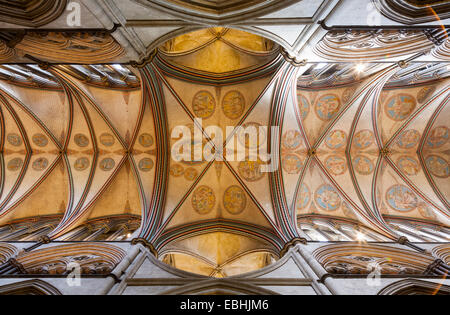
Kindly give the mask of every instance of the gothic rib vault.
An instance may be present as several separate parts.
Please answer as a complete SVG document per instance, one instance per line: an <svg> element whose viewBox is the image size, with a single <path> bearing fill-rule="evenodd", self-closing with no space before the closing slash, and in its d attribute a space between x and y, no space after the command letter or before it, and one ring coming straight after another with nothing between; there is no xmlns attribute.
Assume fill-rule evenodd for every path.
<svg viewBox="0 0 450 315"><path fill-rule="evenodd" d="M291 246L299 243L328 241L397 242L414 247L413 242L449 242L450 151L449 128L449 41L446 29L341 30L312 31L321 24L309 24L290 41L290 34L268 26L237 25L230 27L206 27L202 24L170 28L175 19L186 19L186 12L195 12L194 22L234 23L238 11L252 20L286 9L277 1L224 2L208 1L133 1L133 5L173 13L167 25L142 51L138 50L144 39L135 19L127 26L109 1L98 6L110 10L123 25L83 31L27 31L18 37L16 31L0 31L0 157L1 167L0 206L0 241L34 241L36 248L25 254L7 246L0 252L1 264L16 256L23 272L43 272L40 257L46 254L43 243L66 241L121 241L144 245L161 261L180 270L211 277L222 278L253 272L281 260ZM280 138L269 128L258 136L257 149L271 152L277 163L275 172L264 173L262 160L235 161L225 153L223 160L175 161L171 150L179 139L171 135L176 126L186 126L193 132L200 128L194 118L202 118L202 148L213 139L215 152L222 152L231 139L217 138L216 125L226 135L226 127L276 127ZM350 246L343 248L326 247L315 252L317 260L330 272L364 272L366 265L342 254L356 249ZM122 249L107 245L85 253L84 272L109 273L126 256ZM438 258L448 265L446 248L433 254L421 252L420 263L399 259L397 267L381 261L385 272L423 273ZM417 8L416 15L406 14L416 4L408 2L403 23L428 21L432 18ZM379 9L386 17L399 1L375 1ZM363 253L378 261L386 249L375 245ZM237 132L236 140L248 151L248 140ZM311 20L330 9L322 3ZM436 11L445 19L448 10L439 4ZM81 247L62 254L69 261ZM317 42L312 46L305 44L307 34ZM94 12L92 3L85 5L89 12ZM392 256L408 255L400 250ZM133 33L139 38L123 39ZM57 263L54 272L62 269Z"/></svg>

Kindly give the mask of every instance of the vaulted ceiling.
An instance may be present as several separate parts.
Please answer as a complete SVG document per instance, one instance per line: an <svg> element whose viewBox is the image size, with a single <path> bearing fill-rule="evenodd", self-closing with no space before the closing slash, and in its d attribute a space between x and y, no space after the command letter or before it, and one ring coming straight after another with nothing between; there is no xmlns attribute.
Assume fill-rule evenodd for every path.
<svg viewBox="0 0 450 315"><path fill-rule="evenodd" d="M141 216L141 226L132 237L150 247L164 261L178 268L210 276L224 277L264 267L272 262L292 240L311 239L302 229L321 220L371 233L373 240L395 240L404 235L398 223L444 230L449 226L449 174L450 149L448 118L450 45L445 28L403 30L394 18L388 30L358 29L358 16L348 21L354 28L335 24L348 2L334 1L85 1L80 9L86 22L79 30L50 29L46 31L3 29L0 33L1 183L0 206L0 227L40 218L56 220L46 235L55 241L95 220ZM177 126L186 126L192 134L202 133L201 147L212 143L214 156L196 161L178 161L172 150L181 137L172 135ZM260 159L235 161L226 149L233 137L218 138L219 130L226 134L228 126L235 130L237 151L246 156L251 149L271 152L275 170L266 174L263 170L267 163ZM415 15L407 14L416 4L410 1L374 1L382 19L387 19L398 3L405 5L404 14L418 23L424 19L434 25L427 14L418 8ZM236 128L241 127L270 127L260 134L255 148L249 147L247 140ZM444 19L448 12L439 2L435 12ZM56 18L49 25L62 25L55 12ZM210 22L218 27L205 27Z"/></svg>

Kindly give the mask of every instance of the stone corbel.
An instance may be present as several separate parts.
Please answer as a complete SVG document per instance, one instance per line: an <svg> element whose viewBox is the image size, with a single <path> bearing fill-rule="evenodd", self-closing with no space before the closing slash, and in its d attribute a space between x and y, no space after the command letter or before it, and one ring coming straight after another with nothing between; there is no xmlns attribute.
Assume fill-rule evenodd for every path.
<svg viewBox="0 0 450 315"><path fill-rule="evenodd" d="M280 252L280 258L284 257L289 250L299 244L307 245L307 241L305 238L299 237L293 239L287 243L285 245L281 251Z"/></svg>
<svg viewBox="0 0 450 315"><path fill-rule="evenodd" d="M146 239L142 238L136 238L131 241L132 246L133 245L140 244L144 246L146 248L157 258L158 258L158 253L154 246L148 241Z"/></svg>

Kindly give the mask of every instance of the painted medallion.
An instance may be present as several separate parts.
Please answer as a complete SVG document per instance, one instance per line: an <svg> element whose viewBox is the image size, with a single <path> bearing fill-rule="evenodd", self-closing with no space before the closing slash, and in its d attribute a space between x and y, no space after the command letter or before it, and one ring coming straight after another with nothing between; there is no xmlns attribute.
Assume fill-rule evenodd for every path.
<svg viewBox="0 0 450 315"><path fill-rule="evenodd" d="M328 135L325 141L326 146L332 150L343 149L345 148L347 140L347 137L344 131L340 130L335 130L330 134Z"/></svg>
<svg viewBox="0 0 450 315"><path fill-rule="evenodd" d="M284 171L285 171L289 174L299 174L302 168L303 164L301 158L295 154L286 154L282 156L282 167Z"/></svg>
<svg viewBox="0 0 450 315"><path fill-rule="evenodd" d="M374 136L372 131L365 129L367 130L362 130L356 133L353 140L355 145L357 149L365 149L371 146L374 142Z"/></svg>
<svg viewBox="0 0 450 315"><path fill-rule="evenodd" d="M445 178L449 177L450 174L449 165L447 161L439 156L435 155L431 155L426 158L426 165L429 171L435 176L441 178Z"/></svg>
<svg viewBox="0 0 450 315"><path fill-rule="evenodd" d="M299 148L301 146L302 142L302 137L299 131L295 130L289 130L283 135L282 140L282 144L283 148L290 150L295 150Z"/></svg>
<svg viewBox="0 0 450 315"><path fill-rule="evenodd" d="M182 165L178 164L173 164L170 168L169 172L171 176L177 177L181 177L184 173L184 167Z"/></svg>
<svg viewBox="0 0 450 315"><path fill-rule="evenodd" d="M374 166L372 161L368 158L364 156L358 155L360 156L356 156L353 160L353 164L356 171L358 173L362 175L368 175L372 174L374 170Z"/></svg>
<svg viewBox="0 0 450 315"><path fill-rule="evenodd" d="M252 182L258 181L264 177L264 173L262 173L261 169L262 161L258 159L255 161L251 161L248 159L244 160L246 161L241 161L238 166L238 170L240 175L247 181Z"/></svg>
<svg viewBox="0 0 450 315"><path fill-rule="evenodd" d="M432 148L437 148L441 147L447 143L449 136L449 129L445 126L440 126L433 129L432 130L429 135L427 141L427 145Z"/></svg>
<svg viewBox="0 0 450 315"><path fill-rule="evenodd" d="M232 120L234 120L240 118L244 112L245 108L245 99L243 95L238 91L229 91L224 97L222 103L222 109L226 117Z"/></svg>
<svg viewBox="0 0 450 315"><path fill-rule="evenodd" d="M80 147L87 147L89 144L89 140L85 135L81 134L77 134L74 136L74 140L76 144Z"/></svg>
<svg viewBox="0 0 450 315"><path fill-rule="evenodd" d="M399 137L397 141L398 146L401 148L405 149L409 149L413 148L419 143L421 135L420 134L417 130L410 129L403 132L402 133Z"/></svg>
<svg viewBox="0 0 450 315"><path fill-rule="evenodd" d="M20 170L21 169L23 164L23 160L20 158L13 158L15 159L10 160L7 165L7 169L10 171L15 172Z"/></svg>
<svg viewBox="0 0 450 315"><path fill-rule="evenodd" d="M49 163L47 159L45 158L38 158L33 162L32 167L35 171L41 171L47 168L47 167Z"/></svg>
<svg viewBox="0 0 450 315"><path fill-rule="evenodd" d="M104 133L100 135L100 143L107 147L110 147L114 145L115 141L115 140L114 136L108 133Z"/></svg>
<svg viewBox="0 0 450 315"><path fill-rule="evenodd" d="M184 173L184 178L189 181L193 181L197 178L198 174L198 171L195 169L191 167L189 168L187 168Z"/></svg>
<svg viewBox="0 0 450 315"><path fill-rule="evenodd" d="M408 187L401 185L395 185L387 190L386 195L386 201L394 210L402 212L406 212L414 210L417 206L418 200L416 196Z"/></svg>
<svg viewBox="0 0 450 315"><path fill-rule="evenodd" d="M140 135L138 139L139 143L144 147L151 147L154 143L154 141L153 136L147 133L144 133Z"/></svg>
<svg viewBox="0 0 450 315"><path fill-rule="evenodd" d="M113 159L109 158L106 158L102 160L99 165L100 165L100 169L104 171L110 171L114 168L115 164L115 161Z"/></svg>
<svg viewBox="0 0 450 315"><path fill-rule="evenodd" d="M213 209L215 205L216 199L215 195L212 189L207 186L199 186L194 192L192 196L191 202L194 210L198 213L202 215L204 215L210 213Z"/></svg>
<svg viewBox="0 0 450 315"><path fill-rule="evenodd" d="M7 136L7 141L12 145L17 147L21 145L22 144L22 140L20 136L18 134L14 133L9 133Z"/></svg>
<svg viewBox="0 0 450 315"><path fill-rule="evenodd" d="M322 209L328 211L332 211L336 210L340 207L341 203L341 198L335 188L330 185L326 184L318 188L315 194L315 200L318 206Z"/></svg>
<svg viewBox="0 0 450 315"><path fill-rule="evenodd" d="M43 147L47 146L48 142L48 140L46 136L42 134L38 133L36 134L34 134L32 138L33 143L39 147Z"/></svg>
<svg viewBox="0 0 450 315"><path fill-rule="evenodd" d="M340 101L337 95L332 94L328 94L320 97L316 104L316 113L318 117L322 120L327 121L333 119L338 112L340 107Z"/></svg>
<svg viewBox="0 0 450 315"><path fill-rule="evenodd" d="M139 169L144 172L148 172L152 170L154 166L154 163L152 159L148 158L144 158L140 160L139 165ZM112 167L114 167L113 165Z"/></svg>
<svg viewBox="0 0 450 315"><path fill-rule="evenodd" d="M386 102L385 109L386 113L389 118L395 121L400 121L404 120L409 117L409 115L413 112L416 107L416 102L414 97L410 95L406 94L399 94L392 97Z"/></svg>
<svg viewBox="0 0 450 315"><path fill-rule="evenodd" d="M428 86L423 88L418 92L417 99L420 104L422 104L426 102L434 93L436 91L436 87L432 86Z"/></svg>
<svg viewBox="0 0 450 315"><path fill-rule="evenodd" d="M305 96L301 94L297 94L298 106L299 112L301 116L302 120L306 119L310 111L310 105L308 100Z"/></svg>
<svg viewBox="0 0 450 315"><path fill-rule="evenodd" d="M305 208L306 208L309 203L311 198L311 194L309 188L306 184L302 184L298 192L297 201L297 210L301 210Z"/></svg>
<svg viewBox="0 0 450 315"><path fill-rule="evenodd" d="M206 91L199 91L194 97L193 99L192 106L193 111L196 117L204 119L208 119L209 118L214 114L216 105L215 100L213 96L210 92Z"/></svg>
<svg viewBox="0 0 450 315"><path fill-rule="evenodd" d="M83 171L85 170L89 167L90 163L89 159L85 157L81 157L83 158L79 158L75 161L74 166L75 170L79 171Z"/></svg>
<svg viewBox="0 0 450 315"><path fill-rule="evenodd" d="M414 157L408 156L403 156L398 159L397 164L400 170L406 174L410 176L412 176L417 175L420 169L420 167L419 163Z"/></svg>
<svg viewBox="0 0 450 315"><path fill-rule="evenodd" d="M341 175L345 173L347 169L347 166L346 159L340 156L334 155L329 157L325 160L325 165L328 171L334 175Z"/></svg>
<svg viewBox="0 0 450 315"><path fill-rule="evenodd" d="M231 214L236 215L241 213L245 210L246 204L246 199L245 192L238 186L233 185L227 188L223 196L223 204L225 209Z"/></svg>

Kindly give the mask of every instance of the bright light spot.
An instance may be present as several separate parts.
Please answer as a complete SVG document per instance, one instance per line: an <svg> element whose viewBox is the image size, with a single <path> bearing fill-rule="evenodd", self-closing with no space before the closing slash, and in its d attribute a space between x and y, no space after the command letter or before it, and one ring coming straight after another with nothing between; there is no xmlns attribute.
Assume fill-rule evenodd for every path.
<svg viewBox="0 0 450 315"><path fill-rule="evenodd" d="M123 65L117 64L113 64L112 67L119 71L125 71L126 73L127 69L122 66Z"/></svg>
<svg viewBox="0 0 450 315"><path fill-rule="evenodd" d="M320 63L316 65L315 70L319 70L325 68L323 67L327 66L327 63Z"/></svg>
<svg viewBox="0 0 450 315"><path fill-rule="evenodd" d="M360 73L364 71L366 67L364 64L358 64L355 66L355 70Z"/></svg>
<svg viewBox="0 0 450 315"><path fill-rule="evenodd" d="M358 241L364 241L365 239L365 235L363 233L359 232L357 232L356 237Z"/></svg>
<svg viewBox="0 0 450 315"><path fill-rule="evenodd" d="M131 233L128 233L127 236L127 238L130 238L131 237Z"/></svg>

